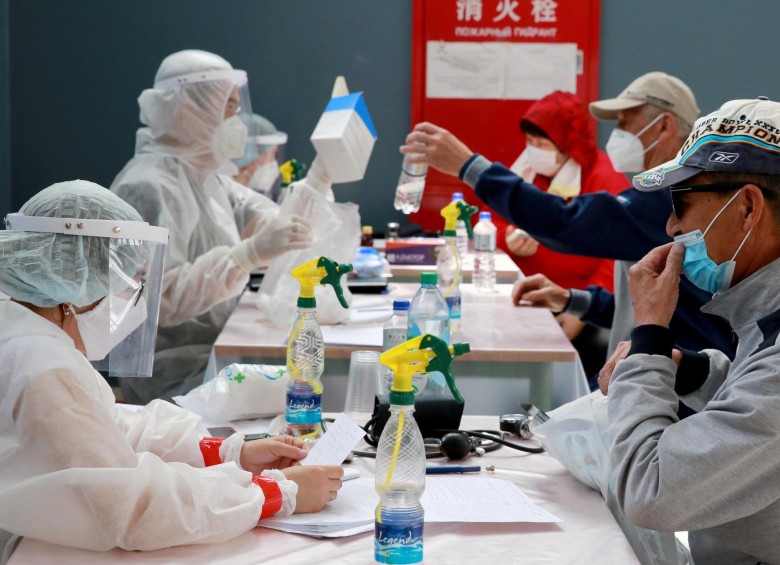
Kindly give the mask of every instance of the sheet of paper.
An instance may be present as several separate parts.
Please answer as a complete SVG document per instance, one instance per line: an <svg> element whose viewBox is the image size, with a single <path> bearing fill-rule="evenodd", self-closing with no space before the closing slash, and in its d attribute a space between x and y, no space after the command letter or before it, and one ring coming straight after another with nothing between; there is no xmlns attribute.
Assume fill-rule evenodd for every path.
<svg viewBox="0 0 780 565"><path fill-rule="evenodd" d="M575 43L560 43L464 42L429 41L427 45L426 82L426 97L431 98L479 99L507 99L536 100L556 90L576 92L577 64L577 47Z"/></svg>
<svg viewBox="0 0 780 565"><path fill-rule="evenodd" d="M506 78L506 89L502 98L534 100L541 98L556 90L576 93L577 55L576 43L514 43L509 45L507 53Z"/></svg>
<svg viewBox="0 0 780 565"><path fill-rule="evenodd" d="M526 522L545 523L560 522L560 519L533 503L518 487L509 481L493 478L483 478L471 475L452 477L427 477L425 492L421 500L425 513L425 522L482 522L486 523L509 522ZM318 513L295 515L284 518L273 518L261 521L261 526L321 537L345 536L370 530L369 526L373 525L375 508L379 501L373 478L359 478L343 484L337 498Z"/></svg>
<svg viewBox="0 0 780 565"><path fill-rule="evenodd" d="M427 41L426 83L426 97L431 98L474 99L501 99L505 90L505 67L507 44L499 42L459 42Z"/></svg>
<svg viewBox="0 0 780 565"><path fill-rule="evenodd" d="M366 434L353 420L341 412L327 428L327 432L318 440L305 459L301 460L301 465L341 465L360 440Z"/></svg>
<svg viewBox="0 0 780 565"><path fill-rule="evenodd" d="M518 487L509 481L501 479L470 476L459 476L455 477L427 477L426 488L421 500L425 513L425 522L560 522L560 519L533 503Z"/></svg>
<svg viewBox="0 0 780 565"><path fill-rule="evenodd" d="M356 326L321 326L324 342L329 345L347 345L370 346L382 347L383 325L381 322L368 325Z"/></svg>

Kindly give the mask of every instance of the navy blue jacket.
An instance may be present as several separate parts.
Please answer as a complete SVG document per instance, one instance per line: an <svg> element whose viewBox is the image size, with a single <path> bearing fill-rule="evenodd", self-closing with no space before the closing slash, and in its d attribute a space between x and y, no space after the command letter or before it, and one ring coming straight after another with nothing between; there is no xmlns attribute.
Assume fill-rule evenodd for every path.
<svg viewBox="0 0 780 565"><path fill-rule="evenodd" d="M558 196L549 194L526 182L499 163L494 163L479 175L475 188L476 194L492 209L509 222L525 230L542 244L557 252L631 261L638 261L653 248L672 241L666 233L666 223L672 211L671 200L667 191L643 192L630 188L615 196L606 192L584 194L566 201ZM683 276L681 280L679 301L670 325L679 346L696 351L707 348L719 349L733 359L737 341L725 319L700 312L700 308L712 299L712 295L698 288ZM587 287L594 297L591 306L583 320L605 327L611 326L614 309L614 294L599 287ZM466 172L474 157L464 165L461 176Z"/></svg>

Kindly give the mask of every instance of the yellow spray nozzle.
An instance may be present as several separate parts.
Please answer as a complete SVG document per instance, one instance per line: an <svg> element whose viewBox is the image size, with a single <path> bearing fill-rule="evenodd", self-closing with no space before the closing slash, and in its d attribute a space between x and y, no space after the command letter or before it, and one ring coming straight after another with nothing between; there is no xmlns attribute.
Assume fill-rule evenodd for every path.
<svg viewBox="0 0 780 565"><path fill-rule="evenodd" d="M456 225L460 215L460 211L458 205L458 201L454 201L441 209L440 215L445 218L445 235L455 235ZM446 233L448 232L453 232L450 234Z"/></svg>
<svg viewBox="0 0 780 565"><path fill-rule="evenodd" d="M430 334L425 334L411 339L380 354L380 363L392 369L394 373L393 384L391 388L391 404L414 404L414 389L412 383L412 377L417 374L434 371L438 371L444 374L447 383L457 402L463 403L463 399L454 383L454 378L450 369L453 357L470 352L469 344L465 343L458 343L448 346L446 342Z"/></svg>
<svg viewBox="0 0 780 565"><path fill-rule="evenodd" d="M293 182L300 180L303 178L306 167L307 166L295 159L290 159L280 166L279 168L282 179L282 185L287 186Z"/></svg>
<svg viewBox="0 0 780 565"><path fill-rule="evenodd" d="M353 266L349 264L340 264L327 257L322 256L300 265L292 270L291 275L299 281L301 289L298 301L298 307L312 307L316 306L314 287L321 284L332 286L340 303L345 308L349 307L343 295L343 290L341 286L341 276L353 270Z"/></svg>

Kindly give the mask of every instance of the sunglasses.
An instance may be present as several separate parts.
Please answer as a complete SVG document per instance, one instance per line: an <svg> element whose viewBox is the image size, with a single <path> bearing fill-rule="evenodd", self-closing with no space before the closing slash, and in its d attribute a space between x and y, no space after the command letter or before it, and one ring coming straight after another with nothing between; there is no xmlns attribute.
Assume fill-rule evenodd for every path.
<svg viewBox="0 0 780 565"><path fill-rule="evenodd" d="M741 188L747 183L743 181L736 181L732 182L726 182L686 186L678 186L670 187L670 191L673 209L677 218L681 220L683 213L683 204L681 196L685 194L711 192L727 192Z"/></svg>

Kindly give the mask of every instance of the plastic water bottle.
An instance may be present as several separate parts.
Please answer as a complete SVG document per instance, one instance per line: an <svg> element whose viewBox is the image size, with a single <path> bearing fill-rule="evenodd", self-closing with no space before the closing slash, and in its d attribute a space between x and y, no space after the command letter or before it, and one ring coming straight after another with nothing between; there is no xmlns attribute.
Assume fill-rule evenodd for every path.
<svg viewBox="0 0 780 565"><path fill-rule="evenodd" d="M375 562L386 564L412 564L421 563L423 558L423 540L424 512L420 502L425 486L425 450L422 436L413 415L414 409L414 393L398 393L391 390L390 403L390 417L382 433L377 450L375 473L375 487L380 498L375 520Z"/></svg>
<svg viewBox="0 0 780 565"><path fill-rule="evenodd" d="M450 330L451 342L457 341L461 324L461 294L460 285L462 277L462 259L458 250L455 236L445 230L445 245L441 247L438 255L437 262L438 286L447 304L450 320Z"/></svg>
<svg viewBox="0 0 780 565"><path fill-rule="evenodd" d="M421 286L410 303L408 339L424 334L431 334L449 343L450 339L450 317L449 308L437 285L438 277L436 273L422 273L420 278ZM422 374L415 380L420 391L427 390L427 394L433 396L443 395L447 386L444 375L438 371Z"/></svg>
<svg viewBox="0 0 780 565"><path fill-rule="evenodd" d="M494 292L496 283L495 262L496 238L497 227L491 222L491 212L480 212L479 220L474 229L474 242L475 260L473 274L473 284L477 291L482 292Z"/></svg>
<svg viewBox="0 0 780 565"><path fill-rule="evenodd" d="M456 223L456 238L457 248L461 258L461 260L465 259L468 251L468 240L469 240L467 228L464 220L458 219ZM452 193L452 201L464 201L463 193L458 192Z"/></svg>
<svg viewBox="0 0 780 565"><path fill-rule="evenodd" d="M286 410L287 434L314 440L322 435L321 420L322 416L321 405L322 385L321 378L324 368L324 343L321 329L315 317L316 307L306 308L299 305L297 318L293 326L294 338L288 346L287 367L290 378L287 390Z"/></svg>
<svg viewBox="0 0 780 565"><path fill-rule="evenodd" d="M409 319L408 312L410 305L410 300L393 300L393 316L383 325L383 344L382 349L385 351L403 343L407 340ZM393 378L393 371L385 366L384 371L384 385L380 392L384 394L388 394Z"/></svg>
<svg viewBox="0 0 780 565"><path fill-rule="evenodd" d="M446 342L449 342L450 329L449 324L450 319L448 306L437 286L438 277L436 273L425 272L420 275L421 286L411 301L408 316L409 320L408 331L408 338L414 337L428 333L440 338Z"/></svg>
<svg viewBox="0 0 780 565"><path fill-rule="evenodd" d="M409 158L419 156L415 154L406 154L403 159L400 176L398 182L394 203L394 208L407 214L419 211L425 185L425 180L428 168L428 164L414 164L409 162Z"/></svg>

